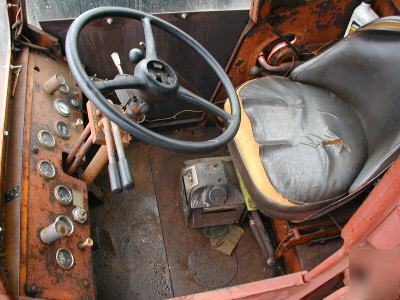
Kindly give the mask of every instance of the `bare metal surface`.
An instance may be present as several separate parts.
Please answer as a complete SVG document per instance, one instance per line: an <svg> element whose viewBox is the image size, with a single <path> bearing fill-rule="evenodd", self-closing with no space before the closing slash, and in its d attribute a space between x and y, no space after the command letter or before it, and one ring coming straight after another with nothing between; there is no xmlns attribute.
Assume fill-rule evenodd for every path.
<svg viewBox="0 0 400 300"><path fill-rule="evenodd" d="M100 0L82 1L72 0L60 2L56 0L49 0L45 1L37 0L27 1L28 5L27 11L29 23L37 26L40 21L46 20L68 18L74 18L87 10L101 6L118 6L127 7L151 13L190 11L227 10L249 9L250 5L250 0L213 0L209 1L185 0L168 0L164 1L152 0L136 0L132 1L128 0Z"/></svg>
<svg viewBox="0 0 400 300"><path fill-rule="evenodd" d="M237 260L235 252L230 256L214 250L209 247L195 247L189 256L188 261L188 268L191 275L199 285L209 289L217 289L226 286L235 276L237 272Z"/></svg>
<svg viewBox="0 0 400 300"><path fill-rule="evenodd" d="M209 240L198 231L186 227L181 202L179 187L179 178L183 161L205 156L174 153L137 143L133 143L125 151L133 171L137 174L135 189L117 196L110 194L107 173L103 172L95 182L104 192L104 205L91 209L90 222L100 230L93 230L101 233L97 237L100 249L95 249L94 270L96 275L98 295L100 299L116 297L123 299L161 299L173 296L190 294L210 289L199 284L190 273L188 262L189 256L194 249L200 247L211 249ZM237 271L227 285L234 285L263 279L265 275L261 253L248 225L243 227L245 231L235 250L237 261ZM204 131L173 133L174 137L189 139L202 139L215 135L215 129ZM226 154L226 148L221 150L209 156L220 156ZM209 257L211 261L216 257Z"/></svg>
<svg viewBox="0 0 400 300"><path fill-rule="evenodd" d="M160 221L147 149L144 145L136 144L127 148L127 156L135 159L130 160L131 167L136 173L141 175L136 177L136 186L134 190L117 195L112 194L109 187L108 173L104 172L94 181L102 190L104 194L104 205L93 208L90 214L90 220L96 234L97 247L94 253L94 269L99 299L164 299L172 296L172 292Z"/></svg>

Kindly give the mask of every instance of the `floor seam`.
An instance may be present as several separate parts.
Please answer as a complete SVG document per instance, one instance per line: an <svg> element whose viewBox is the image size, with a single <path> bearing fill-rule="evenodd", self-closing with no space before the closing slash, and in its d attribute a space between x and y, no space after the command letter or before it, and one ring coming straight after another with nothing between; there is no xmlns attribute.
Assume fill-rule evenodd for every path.
<svg viewBox="0 0 400 300"><path fill-rule="evenodd" d="M169 275L170 286L171 288L172 296L175 297L175 294L171 275L169 261L168 255L165 243L164 234L160 212L160 210L158 200L158 196L153 173L152 159L150 153L147 154L149 160L149 164L151 177L154 193L156 200L157 207L160 224L160 227L162 235L162 241L164 248L165 255L167 263L167 267Z"/></svg>

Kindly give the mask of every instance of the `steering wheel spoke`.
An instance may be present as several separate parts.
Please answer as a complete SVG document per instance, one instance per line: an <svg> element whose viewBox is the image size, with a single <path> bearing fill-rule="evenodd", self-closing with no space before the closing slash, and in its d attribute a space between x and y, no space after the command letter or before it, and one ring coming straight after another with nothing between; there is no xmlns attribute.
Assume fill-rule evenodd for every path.
<svg viewBox="0 0 400 300"><path fill-rule="evenodd" d="M180 99L186 101L199 107L212 114L220 117L224 119L224 121L228 122L228 123L232 121L232 116L216 105L196 94L195 94L188 90L180 86L177 92L179 100Z"/></svg>
<svg viewBox="0 0 400 300"><path fill-rule="evenodd" d="M144 17L142 20L143 27L144 31L146 50L146 59L156 59L157 57L156 48L153 31L152 31L150 19L148 17Z"/></svg>
<svg viewBox="0 0 400 300"><path fill-rule="evenodd" d="M146 85L143 79L136 76L129 76L127 77L122 78L118 78L111 80L103 81L99 81L95 82L95 85L99 90L104 91L108 90L129 89L141 89L145 87Z"/></svg>

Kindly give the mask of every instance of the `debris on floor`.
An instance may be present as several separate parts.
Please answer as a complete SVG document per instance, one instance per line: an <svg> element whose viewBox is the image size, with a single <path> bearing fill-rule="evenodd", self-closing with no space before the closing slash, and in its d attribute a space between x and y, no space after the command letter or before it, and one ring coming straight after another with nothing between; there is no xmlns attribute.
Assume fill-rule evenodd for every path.
<svg viewBox="0 0 400 300"><path fill-rule="evenodd" d="M202 230L204 235L209 238L210 242L212 248L227 255L231 255L239 241L244 232L242 228L236 225L227 225L221 226L209 227Z"/></svg>

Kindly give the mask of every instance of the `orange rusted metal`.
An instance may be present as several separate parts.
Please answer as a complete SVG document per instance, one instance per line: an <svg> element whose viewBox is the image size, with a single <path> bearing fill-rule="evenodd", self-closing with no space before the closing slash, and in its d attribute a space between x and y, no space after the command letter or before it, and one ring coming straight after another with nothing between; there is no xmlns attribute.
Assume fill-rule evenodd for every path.
<svg viewBox="0 0 400 300"><path fill-rule="evenodd" d="M92 271L91 252L78 250L78 243L90 236L90 229L88 224L75 223L75 230L72 236L64 238L50 245L43 244L39 237L40 230L53 222L57 215L67 215L72 219L71 211L74 207L64 207L57 202L53 193L55 186L62 184L83 194L84 200L84 208L88 209L87 188L85 183L64 173L62 166L62 153L70 151L82 132L79 126L73 126L77 118L82 118L81 111L72 108L68 118L59 115L54 107L53 101L57 98L61 98L68 102L70 96L58 92L50 97L42 90L41 85L56 72L62 74L71 88L75 85L65 63L60 60L54 60L44 55L33 52L29 53L25 48L21 53L23 67L21 80L16 89L16 95L13 110L13 118L16 123L15 139L16 143L15 148L10 148L10 158L14 157L16 161L9 161L10 167L16 179L20 178L20 184L21 196L10 200L7 204L7 215L6 229L8 233L5 242L8 255L8 267L10 271L10 283L13 293L22 296L31 296L47 298L61 297L67 299L74 299L86 296L93 298L95 294ZM74 256L75 264L71 270L65 270L56 264L55 254L57 249L63 247L70 249ZM54 179L47 180L40 176L37 170L37 162L44 159L49 160L55 167L57 175ZM56 140L56 145L54 149L47 149L41 146L38 139L38 133L40 129L45 129L52 133ZM61 139L54 133L54 121L62 120L70 126L71 135L68 140ZM10 176L9 186L19 182L12 181ZM18 141L23 143L18 146Z"/></svg>
<svg viewBox="0 0 400 300"><path fill-rule="evenodd" d="M93 144L104 145L106 144L105 136L103 131L99 123L102 117L101 113L95 106L91 101L88 101L86 105L87 107L88 119L91 132L91 136L93 141Z"/></svg>
<svg viewBox="0 0 400 300"><path fill-rule="evenodd" d="M68 165L72 164L77 153L87 138L89 137L91 130L89 125L87 125L81 135L75 143L69 154L68 152L68 155L65 162L66 162L66 165Z"/></svg>
<svg viewBox="0 0 400 300"><path fill-rule="evenodd" d="M102 145L97 152L85 170L82 176L82 180L83 180L88 184L93 182L93 181L104 168L106 165L108 161L107 147L104 145Z"/></svg>
<svg viewBox="0 0 400 300"><path fill-rule="evenodd" d="M234 55L228 63L227 72L234 86L238 86L244 82L254 78L251 74L251 68L256 65L258 56L266 47L280 38L271 30L271 26L283 35L294 34L298 40L296 44L300 49L308 45L312 44L314 49L318 49L330 42L340 39L344 32L353 9L360 3L356 0L346 1L335 1L317 0L301 5L295 2L275 7L271 9L270 1L265 1L262 7L258 10L263 19L268 23L258 21L245 35L240 42L240 47L234 50ZM213 101L223 101L226 97L225 92L217 86L218 92L213 95ZM310 52L309 48L306 52Z"/></svg>
<svg viewBox="0 0 400 300"><path fill-rule="evenodd" d="M93 145L92 140L90 135L89 137L79 150L75 158L75 159L71 165L68 169L67 173L71 175L75 173L78 168L81 164L83 160L84 157L89 150L92 145Z"/></svg>

